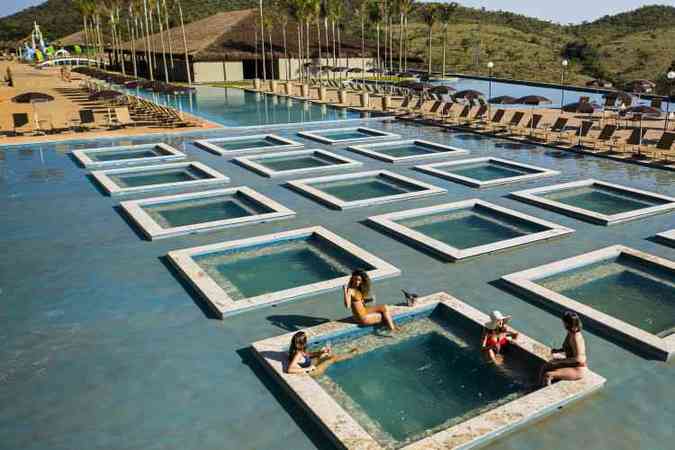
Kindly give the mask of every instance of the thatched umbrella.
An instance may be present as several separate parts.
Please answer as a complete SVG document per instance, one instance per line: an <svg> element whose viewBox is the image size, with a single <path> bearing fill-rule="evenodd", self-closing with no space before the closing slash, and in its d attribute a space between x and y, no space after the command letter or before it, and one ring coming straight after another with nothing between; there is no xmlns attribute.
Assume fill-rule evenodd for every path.
<svg viewBox="0 0 675 450"><path fill-rule="evenodd" d="M347 73L360 73L364 71L360 68L358 68L354 67L356 68L351 68L347 70Z"/></svg>
<svg viewBox="0 0 675 450"><path fill-rule="evenodd" d="M500 96L494 97L488 100L488 103L493 104L516 104L517 102L517 98L511 96L503 95L504 96Z"/></svg>
<svg viewBox="0 0 675 450"><path fill-rule="evenodd" d="M458 99L472 100L484 97L483 93L479 91L468 89L469 90L464 90L456 92L453 96L453 98Z"/></svg>
<svg viewBox="0 0 675 450"><path fill-rule="evenodd" d="M456 91L456 89L450 86L444 85L438 85L430 89L431 92L437 94L449 94Z"/></svg>
<svg viewBox="0 0 675 450"><path fill-rule="evenodd" d="M562 107L562 111L566 112L582 114L591 114L595 112L595 108L594 104L586 101L576 102L568 104Z"/></svg>
<svg viewBox="0 0 675 450"><path fill-rule="evenodd" d="M405 80L398 82L398 86L401 87L406 88L410 88L417 83L418 82L416 82L412 80Z"/></svg>
<svg viewBox="0 0 675 450"><path fill-rule="evenodd" d="M634 92L639 94L644 93L648 93L652 91L656 88L656 83L649 80L643 79L634 80L629 82L625 84L625 89L628 91Z"/></svg>
<svg viewBox="0 0 675 450"><path fill-rule="evenodd" d="M433 88L433 85L426 83L420 82L416 82L411 85L410 88L417 91L425 91L430 89Z"/></svg>

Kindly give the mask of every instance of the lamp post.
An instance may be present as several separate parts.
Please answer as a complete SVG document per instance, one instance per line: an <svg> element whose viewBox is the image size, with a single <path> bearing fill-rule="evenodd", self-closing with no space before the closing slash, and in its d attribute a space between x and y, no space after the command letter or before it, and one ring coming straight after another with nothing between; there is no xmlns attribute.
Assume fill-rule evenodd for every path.
<svg viewBox="0 0 675 450"><path fill-rule="evenodd" d="M666 74L667 82L667 98L666 96L667 107L666 116L664 126L664 132L668 130L669 119L670 113L670 103L672 91L672 84L675 80L675 70L671 70Z"/></svg>
<svg viewBox="0 0 675 450"><path fill-rule="evenodd" d="M561 112L564 105L564 96L565 92L564 87L564 82L565 70L570 62L566 59L562 59L561 76Z"/></svg>
<svg viewBox="0 0 675 450"><path fill-rule="evenodd" d="M489 80L488 99L488 112L487 116L488 120L489 120L491 116L490 105L490 100L492 97L492 72L494 67L494 63L491 61L487 63L487 67L489 72L488 82Z"/></svg>

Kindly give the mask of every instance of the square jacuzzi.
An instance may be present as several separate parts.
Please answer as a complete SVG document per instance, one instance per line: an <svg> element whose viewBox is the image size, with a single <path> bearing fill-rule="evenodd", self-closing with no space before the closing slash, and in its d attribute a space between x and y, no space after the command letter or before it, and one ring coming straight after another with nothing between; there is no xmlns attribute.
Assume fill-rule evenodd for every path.
<svg viewBox="0 0 675 450"><path fill-rule="evenodd" d="M675 247L675 229L674 229L659 233L655 236L657 240L663 243L672 247Z"/></svg>
<svg viewBox="0 0 675 450"><path fill-rule="evenodd" d="M464 160L423 165L414 167L419 171L477 188L486 188L511 183L526 181L551 176L557 175L561 172L504 159L491 157L464 159Z"/></svg>
<svg viewBox="0 0 675 450"><path fill-rule="evenodd" d="M345 145L357 143L375 141L375 140L400 138L400 136L396 134L366 127L349 127L347 128L323 129L319 130L298 132L300 136L326 144L333 145Z"/></svg>
<svg viewBox="0 0 675 450"><path fill-rule="evenodd" d="M150 240L209 231L225 228L282 219L296 216L293 211L248 187L236 187L223 189L121 202L120 206Z"/></svg>
<svg viewBox="0 0 675 450"><path fill-rule="evenodd" d="M235 158L234 161L243 166L255 172L267 177L277 177L324 171L354 169L362 166L362 163L330 152L318 149L310 149L278 153L273 153L244 157Z"/></svg>
<svg viewBox="0 0 675 450"><path fill-rule="evenodd" d="M617 245L504 276L502 280L519 293L559 310L573 310L590 323L631 347L666 360L675 353L675 262L623 246Z"/></svg>
<svg viewBox="0 0 675 450"><path fill-rule="evenodd" d="M341 209L375 205L397 201L430 196L444 193L446 190L426 183L385 170L375 170L377 171L359 172L350 174L319 177L288 181L288 185L295 190L331 207Z"/></svg>
<svg viewBox="0 0 675 450"><path fill-rule="evenodd" d="M356 269L365 269L373 280L401 275L400 270L322 227L318 226L169 252L168 258L184 277L221 317L260 307L283 302L340 288L347 282L352 271Z"/></svg>
<svg viewBox="0 0 675 450"><path fill-rule="evenodd" d="M152 191L172 190L197 186L206 186L225 183L229 182L229 178L200 162L186 162L184 163L158 164L159 165L91 171L91 175L105 190L110 196L117 196Z"/></svg>
<svg viewBox="0 0 675 450"><path fill-rule="evenodd" d="M580 219L603 225L611 225L671 211L675 208L675 198L596 180L590 179L574 182L559 184L515 192L511 195L516 199Z"/></svg>
<svg viewBox="0 0 675 450"><path fill-rule="evenodd" d="M411 245L420 247L448 261L455 261L566 235L574 232L574 230L478 199L472 199L429 207L402 211L370 217L368 221L384 231Z"/></svg>
<svg viewBox="0 0 675 450"><path fill-rule="evenodd" d="M215 138L198 140L193 143L200 147L215 154L223 156L237 154L286 150L302 148L304 144L290 139L273 134L257 134L255 135Z"/></svg>
<svg viewBox="0 0 675 450"><path fill-rule="evenodd" d="M443 157L463 156L470 152L459 148L423 140L405 140L403 141L398 141L350 146L349 150L380 160L391 163L402 163L419 160Z"/></svg>
<svg viewBox="0 0 675 450"><path fill-rule="evenodd" d="M187 156L168 144L162 143L151 143L149 144L117 146L111 147L74 150L71 153L82 166L86 168L101 168L122 165L130 165L174 161L183 159Z"/></svg>
<svg viewBox="0 0 675 450"><path fill-rule="evenodd" d="M346 322L328 322L305 330L311 349L330 344L335 354L345 354L355 347L360 352L349 359L335 363L317 378L304 374L288 374L285 370L287 352L293 332L253 343L254 352L274 378L288 390L338 448L363 449L398 449L411 450L434 449L459 450L480 446L515 428L525 426L543 416L555 413L565 405L588 395L602 387L606 380L590 370L582 380L559 382L544 388L534 386L538 368L549 359L550 348L521 333L509 349L503 368L487 363L479 350L482 327L488 316L446 293L438 293L419 299L415 307L392 306L392 314L400 329L396 334L376 333L374 327L365 327Z"/></svg>

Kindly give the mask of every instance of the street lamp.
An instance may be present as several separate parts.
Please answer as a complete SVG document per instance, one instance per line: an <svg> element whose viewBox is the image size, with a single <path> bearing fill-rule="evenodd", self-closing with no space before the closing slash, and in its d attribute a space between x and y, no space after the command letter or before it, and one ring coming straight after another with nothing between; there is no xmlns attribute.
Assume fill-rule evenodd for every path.
<svg viewBox="0 0 675 450"><path fill-rule="evenodd" d="M489 72L489 77L488 79L489 83L488 104L488 113L487 115L489 121L490 117L490 100L492 97L492 72L494 67L494 63L491 61L487 63L487 67Z"/></svg>
<svg viewBox="0 0 675 450"><path fill-rule="evenodd" d="M672 84L675 80L675 70L672 70L667 73L666 77L668 81L666 102L667 106L666 117L664 125L664 132L668 130L668 126L670 113L670 104L672 92Z"/></svg>
<svg viewBox="0 0 675 450"><path fill-rule="evenodd" d="M561 78L561 112L564 105L564 93L565 95L564 86L564 82L565 70L570 62L566 59L562 59Z"/></svg>

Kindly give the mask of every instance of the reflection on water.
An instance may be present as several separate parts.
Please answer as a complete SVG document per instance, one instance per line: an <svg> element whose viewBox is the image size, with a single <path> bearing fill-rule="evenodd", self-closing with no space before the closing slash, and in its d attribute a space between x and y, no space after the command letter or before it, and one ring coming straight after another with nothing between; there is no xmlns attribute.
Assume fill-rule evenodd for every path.
<svg viewBox="0 0 675 450"><path fill-rule="evenodd" d="M497 142L495 145L496 148L500 148L512 150L521 150L525 149L529 150L538 149L538 145L526 143L510 142Z"/></svg>
<svg viewBox="0 0 675 450"><path fill-rule="evenodd" d="M41 168L39 169L34 169L29 172L28 178L35 181L59 180L64 178L64 169L59 169Z"/></svg>

